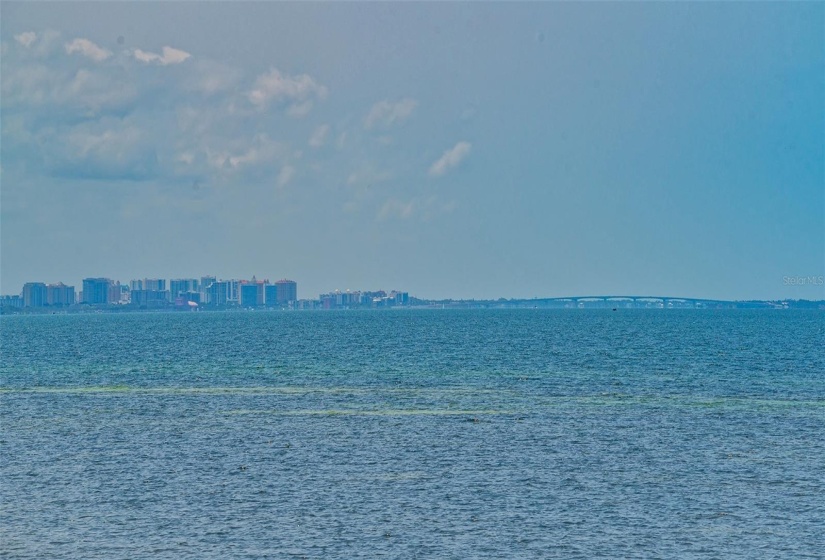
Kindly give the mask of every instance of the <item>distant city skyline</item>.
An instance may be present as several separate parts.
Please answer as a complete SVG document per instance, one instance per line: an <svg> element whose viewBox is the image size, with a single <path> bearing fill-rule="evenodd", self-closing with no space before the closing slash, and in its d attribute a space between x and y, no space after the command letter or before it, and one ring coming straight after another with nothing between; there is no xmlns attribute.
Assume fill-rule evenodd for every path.
<svg viewBox="0 0 825 560"><path fill-rule="evenodd" d="M120 309L145 310L195 310L213 308L324 309L407 306L411 302L409 292L397 290L377 290L333 291L299 299L297 282L284 278L271 282L267 279L258 279L254 276L250 279L223 279L212 276L170 279L156 278L131 279L128 283L105 277L84 277L80 291L72 285L34 281L25 283L20 294L0 294L0 311L6 312L54 310L59 309L77 311L79 307L89 306L96 311Z"/></svg>
<svg viewBox="0 0 825 560"><path fill-rule="evenodd" d="M200 306L280 307L302 302L305 309L307 302L315 302L307 308L338 308L359 307L388 297L397 304L406 305L410 299L409 292L393 290L388 293L383 290L339 289L299 298L295 280L281 279L271 283L269 279L258 279L255 274L250 278L222 278L211 275L197 277L177 278L139 278L126 281L105 277L87 277L82 280L82 289L78 291L74 285L57 282L51 283L32 281L25 283L19 293L0 293L2 306L33 308L82 304L117 304L151 308L186 304ZM702 303L759 301L766 302L799 301L825 302L820 298L742 298L730 300L669 293L656 294L639 292L622 294L621 293L584 293L524 298L502 296L495 298L430 298L413 295L415 301L525 301L537 300L575 303L590 300L621 304L624 300L649 304L654 300L702 306ZM783 282L787 285L808 287L821 289L825 284L825 275L784 277Z"/></svg>
<svg viewBox="0 0 825 560"><path fill-rule="evenodd" d="M825 3L77 3L1 2L0 21L0 294L15 294L29 280L80 286L84 278L199 278L202 270L219 277L296 278L304 295L373 286L398 287L424 298L523 298L597 294L653 294L726 300L825 299L825 285L790 280L825 275Z"/></svg>

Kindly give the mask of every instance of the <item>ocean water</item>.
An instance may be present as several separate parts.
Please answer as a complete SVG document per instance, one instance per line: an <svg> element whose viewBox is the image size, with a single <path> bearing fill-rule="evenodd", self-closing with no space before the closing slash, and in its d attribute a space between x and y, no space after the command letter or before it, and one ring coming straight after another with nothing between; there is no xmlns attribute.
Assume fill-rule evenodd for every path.
<svg viewBox="0 0 825 560"><path fill-rule="evenodd" d="M820 311L710 310L402 310L394 311L111 314L1 317L0 322L0 557L7 558L754 558L824 558L825 552L825 313Z"/></svg>

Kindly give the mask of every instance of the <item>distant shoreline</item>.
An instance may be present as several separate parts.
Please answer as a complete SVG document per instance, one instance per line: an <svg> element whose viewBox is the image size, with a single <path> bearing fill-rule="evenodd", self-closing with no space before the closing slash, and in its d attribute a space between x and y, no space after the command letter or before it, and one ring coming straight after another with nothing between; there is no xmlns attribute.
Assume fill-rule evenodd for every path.
<svg viewBox="0 0 825 560"><path fill-rule="evenodd" d="M0 315L53 315L140 313L211 313L314 311L396 310L449 309L555 309L562 310L597 309L610 310L645 309L681 309L698 310L717 309L806 309L825 310L825 300L743 300L735 301L695 299L691 298L645 297L600 296L596 297L549 298L541 299L479 300L413 300L409 304L383 307L357 306L343 306L326 309L316 304L314 300L306 300L293 307L278 308L261 306L253 308L230 305L219 306L203 305L192 308L181 308L173 305L148 307L128 304L110 304L102 305L76 304L68 306L48 306L32 308L22 308L6 306L0 308Z"/></svg>

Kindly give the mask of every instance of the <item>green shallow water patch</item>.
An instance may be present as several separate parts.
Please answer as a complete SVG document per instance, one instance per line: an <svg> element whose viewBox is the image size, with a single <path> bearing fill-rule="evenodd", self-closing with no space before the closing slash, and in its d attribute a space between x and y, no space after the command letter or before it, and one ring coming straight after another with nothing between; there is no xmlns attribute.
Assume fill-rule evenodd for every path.
<svg viewBox="0 0 825 560"><path fill-rule="evenodd" d="M112 385L110 386L65 387L36 387L14 388L0 388L0 395L5 394L35 394L39 393L46 394L77 394L81 395L85 394L104 393L130 393L135 392L135 387L124 385Z"/></svg>
<svg viewBox="0 0 825 560"><path fill-rule="evenodd" d="M581 396L537 397L544 406L557 407L579 406L586 407L628 407L633 406L657 408L715 409L738 409L742 410L810 408L819 409L825 409L825 400L772 399L740 397L702 397L680 396L654 396L618 395Z"/></svg>

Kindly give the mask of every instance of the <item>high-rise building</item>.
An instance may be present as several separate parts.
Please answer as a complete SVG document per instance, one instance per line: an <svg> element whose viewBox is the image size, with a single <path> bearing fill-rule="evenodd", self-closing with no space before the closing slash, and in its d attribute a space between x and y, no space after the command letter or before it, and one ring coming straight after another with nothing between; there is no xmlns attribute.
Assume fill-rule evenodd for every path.
<svg viewBox="0 0 825 560"><path fill-rule="evenodd" d="M166 279L149 279L147 278L143 280L143 290L160 291L166 291Z"/></svg>
<svg viewBox="0 0 825 560"><path fill-rule="evenodd" d="M110 302L110 293L115 284L111 279L105 278L87 278L83 280L82 303L91 304L105 304Z"/></svg>
<svg viewBox="0 0 825 560"><path fill-rule="evenodd" d="M200 288L201 296L200 301L203 303L209 303L208 295L210 286L216 281L216 277L212 276L203 276L200 280Z"/></svg>
<svg viewBox="0 0 825 560"><path fill-rule="evenodd" d="M24 285L22 294L24 307L44 307L47 303L47 288L45 284L41 282L29 282Z"/></svg>
<svg viewBox="0 0 825 560"><path fill-rule="evenodd" d="M277 302L280 306L297 300L297 283L293 281L285 279L274 282L277 287Z"/></svg>
<svg viewBox="0 0 825 560"><path fill-rule="evenodd" d="M263 306L265 303L265 288L269 285L269 281L267 280L258 281L254 275L251 281L241 281L240 286L240 302L242 307L252 307Z"/></svg>
<svg viewBox="0 0 825 560"><path fill-rule="evenodd" d="M75 286L67 286L61 282L60 283L47 285L47 303L51 306L66 306L73 305L76 301Z"/></svg>
<svg viewBox="0 0 825 560"><path fill-rule="evenodd" d="M274 307L278 306L277 293L278 286L275 284L271 284L264 287L265 295L265 305L268 307Z"/></svg>
<svg viewBox="0 0 825 560"><path fill-rule="evenodd" d="M229 282L223 281L213 281L210 285L207 291L207 299L209 304L215 306L222 306L227 305L228 301L229 286Z"/></svg>
<svg viewBox="0 0 825 560"><path fill-rule="evenodd" d="M245 283L241 285L241 307L254 307L258 306L258 292L262 289L259 283Z"/></svg>
<svg viewBox="0 0 825 560"><path fill-rule="evenodd" d="M230 280L226 281L228 286L227 291L227 303L238 304L240 300L240 287L243 281L235 279Z"/></svg>
<svg viewBox="0 0 825 560"><path fill-rule="evenodd" d="M199 279L191 278L189 279L171 279L169 283L170 285L170 294L172 299L176 299L184 292L195 292L199 291Z"/></svg>
<svg viewBox="0 0 825 560"><path fill-rule="evenodd" d="M124 293L123 289L127 286L121 286L120 281L113 281L110 285L109 289L108 302L111 303L121 303L124 297Z"/></svg>

